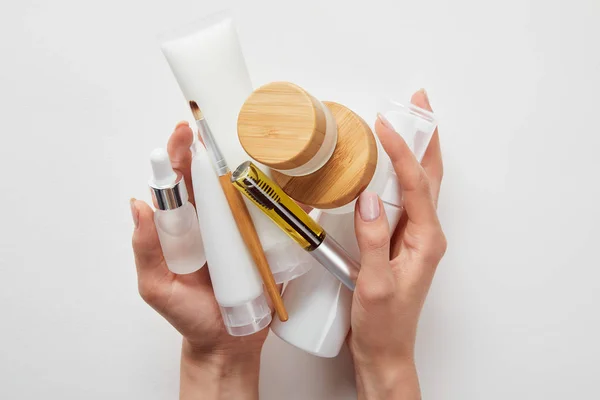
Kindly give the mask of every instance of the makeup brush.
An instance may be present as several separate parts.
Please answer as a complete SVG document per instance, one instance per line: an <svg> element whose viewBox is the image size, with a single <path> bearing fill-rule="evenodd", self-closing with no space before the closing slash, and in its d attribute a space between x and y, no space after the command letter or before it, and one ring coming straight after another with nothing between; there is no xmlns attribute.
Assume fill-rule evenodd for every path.
<svg viewBox="0 0 600 400"><path fill-rule="evenodd" d="M282 300L281 295L277 287L259 238L248 210L241 194L233 185L231 181L232 174L223 155L219 149L214 137L206 120L201 110L195 101L190 101L189 104L198 128L198 130L215 169L221 186L226 198L239 231L258 269L267 292L273 303L274 308L280 320L283 321L288 321L288 315Z"/></svg>

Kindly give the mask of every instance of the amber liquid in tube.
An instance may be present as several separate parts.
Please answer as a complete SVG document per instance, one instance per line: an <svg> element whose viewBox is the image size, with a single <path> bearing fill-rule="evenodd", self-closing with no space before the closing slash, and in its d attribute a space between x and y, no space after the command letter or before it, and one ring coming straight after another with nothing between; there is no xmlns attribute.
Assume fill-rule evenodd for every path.
<svg viewBox="0 0 600 400"><path fill-rule="evenodd" d="M248 198L259 207L289 236L307 251L311 251L317 248L323 241L326 234L322 227L318 224L300 207L276 185L270 184L271 180L251 162L245 162L238 167L232 176L232 183L240 189L249 193Z"/></svg>

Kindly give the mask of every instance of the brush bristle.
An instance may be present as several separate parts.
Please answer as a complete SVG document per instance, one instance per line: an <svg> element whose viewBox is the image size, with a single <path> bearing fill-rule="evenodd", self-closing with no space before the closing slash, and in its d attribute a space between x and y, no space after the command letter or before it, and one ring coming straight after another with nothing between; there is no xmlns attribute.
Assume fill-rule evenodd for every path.
<svg viewBox="0 0 600 400"><path fill-rule="evenodd" d="M247 178L245 179L246 187L246 192L260 205L265 208L269 210L273 209L274 207L268 197L257 188L260 187L260 181L257 182L253 179Z"/></svg>
<svg viewBox="0 0 600 400"><path fill-rule="evenodd" d="M193 115L195 119L195 120L199 120L203 119L203 114L201 110L195 101L189 101L189 104Z"/></svg>
<svg viewBox="0 0 600 400"><path fill-rule="evenodd" d="M281 201L280 197L274 189L269 185L265 182L259 179L256 179L257 182L260 188L264 190L267 194L269 196L276 202L280 202Z"/></svg>
<svg viewBox="0 0 600 400"><path fill-rule="evenodd" d="M275 191L271 187L261 180L247 177L244 180L245 187L245 191L261 206L271 211L274 207L273 202L278 203L280 202L280 198Z"/></svg>

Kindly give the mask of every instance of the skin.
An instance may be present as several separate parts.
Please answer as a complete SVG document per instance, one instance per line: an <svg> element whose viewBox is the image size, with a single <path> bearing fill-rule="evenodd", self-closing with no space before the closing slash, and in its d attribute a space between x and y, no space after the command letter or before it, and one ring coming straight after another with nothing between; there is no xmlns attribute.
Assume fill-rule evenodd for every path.
<svg viewBox="0 0 600 400"><path fill-rule="evenodd" d="M384 119L378 118L375 128L383 146L393 162L400 183L404 190L404 214L396 230L390 234L382 204L375 194L363 193L358 201L355 224L361 255L361 267L353 299L351 322L352 328L347 341L354 360L359 399L420 399L420 391L414 360L414 348L419 316L437 266L446 249L446 241L436 214L436 207L443 171L439 139L437 129L420 166L400 136L387 126ZM175 275L169 271L163 257L153 219L153 210L143 201L131 199L131 208L134 224L132 241L138 277L138 286L141 297L183 335L180 387L180 399L204 398L209 399L258 399L258 381L261 352L268 330L244 337L232 337L226 333L213 292L207 267L188 275ZM174 168L184 175L190 199L194 203L191 181L191 150L193 134L187 122L180 122L169 139L167 148ZM431 110L425 90L413 94L412 102L422 108Z"/></svg>
<svg viewBox="0 0 600 400"><path fill-rule="evenodd" d="M144 300L178 330L183 335L180 383L180 400L196 398L199 392L206 399L230 398L243 399L258 399L258 373L260 365L260 353L268 332L267 328L251 336L233 337L226 332L218 306L213 293L207 266L191 274L178 275L169 271L163 256L153 218L154 212L144 201L131 199L131 206L134 223L132 243L137 271L139 293ZM177 125L169 140L167 148L173 167L184 175L190 202L194 205L193 190L191 184L191 155L190 147L193 141L193 133L186 121Z"/></svg>
<svg viewBox="0 0 600 400"><path fill-rule="evenodd" d="M359 399L421 399L420 390L414 360L414 350L419 317L436 269L446 249L446 240L436 213L437 202L443 173L439 136L437 129L420 165L402 138L396 134L385 119L379 115L375 128L383 147L391 159L403 192L404 213L396 229L391 235L381 200L374 193L364 193L360 196L355 215L355 228L361 255L361 267L353 299L351 319L352 331L348 339L349 347L353 355ZM425 91L418 91L412 98L413 103L425 109L431 110Z"/></svg>

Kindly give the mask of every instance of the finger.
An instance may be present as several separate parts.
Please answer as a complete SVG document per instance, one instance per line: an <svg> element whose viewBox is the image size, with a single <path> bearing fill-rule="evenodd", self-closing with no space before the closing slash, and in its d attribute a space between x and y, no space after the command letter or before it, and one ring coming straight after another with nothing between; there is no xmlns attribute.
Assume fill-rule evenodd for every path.
<svg viewBox="0 0 600 400"><path fill-rule="evenodd" d="M140 200L131 199L131 209L134 220L135 229L133 233L132 242L138 277L138 282L140 293L147 302L151 303L150 297L157 293L157 283L162 282L171 274L165 262L154 222L154 212L146 203Z"/></svg>
<svg viewBox="0 0 600 400"><path fill-rule="evenodd" d="M406 143L400 135L395 132L391 124L387 121L383 115L379 114L375 125L375 129L378 136L384 149L390 158L397 176L398 180L403 191L403 205L410 221L421 225L436 224L438 220L433 200L429 181L425 171L416 159L414 155Z"/></svg>
<svg viewBox="0 0 600 400"><path fill-rule="evenodd" d="M180 171L185 179L188 196L190 203L195 204L191 176L191 165L192 159L191 146L193 142L193 132L186 120L178 123L174 131L171 135L168 142L167 149L172 166L176 170Z"/></svg>
<svg viewBox="0 0 600 400"><path fill-rule="evenodd" d="M432 195L435 203L437 204L438 197L443 175L443 167L441 150L438 130L436 127L427 149L421 162L421 164L426 172L431 184ZM412 103L419 107L429 111L433 111L430 104L427 93L423 88L412 95L411 103Z"/></svg>
<svg viewBox="0 0 600 400"><path fill-rule="evenodd" d="M391 298L395 290L395 284L389 261L390 237L388 221L381 201L375 193L365 191L360 195L355 212L355 228L361 259L361 267L357 281L355 292L363 306L384 301Z"/></svg>
<svg viewBox="0 0 600 400"><path fill-rule="evenodd" d="M390 257L393 261L399 254L402 246L404 235L407 227L408 217L406 213L402 213L402 214L397 224L396 229L392 232L391 236L390 245L391 246L390 253Z"/></svg>

